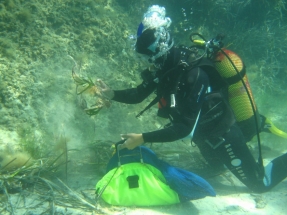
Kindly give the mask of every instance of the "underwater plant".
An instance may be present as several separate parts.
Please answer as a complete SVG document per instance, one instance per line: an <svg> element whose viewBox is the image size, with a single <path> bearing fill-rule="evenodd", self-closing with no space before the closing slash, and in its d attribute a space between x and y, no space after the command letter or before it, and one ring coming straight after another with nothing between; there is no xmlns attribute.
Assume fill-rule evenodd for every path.
<svg viewBox="0 0 287 215"><path fill-rule="evenodd" d="M16 14L17 18L20 22L24 23L28 22L32 20L32 15L31 11L27 8L23 8L17 13Z"/></svg>
<svg viewBox="0 0 287 215"><path fill-rule="evenodd" d="M49 211L53 211L48 214L53 214L57 207L73 208L75 207L84 209L88 211L97 211L97 209L94 205L94 203L83 194L80 194L74 191L65 184L56 174L60 165L56 163L61 155L57 157L43 158L38 160L34 160L29 163L29 165L24 165L14 169L7 169L5 166L0 168L0 193L1 200L0 202L1 214L21 214L21 207L30 212L42 205L43 214ZM15 194L19 193L19 199L33 198L33 204L28 201L12 201L11 194L17 195ZM46 200L50 204L43 204Z"/></svg>
<svg viewBox="0 0 287 215"><path fill-rule="evenodd" d="M4 3L5 7L10 10L16 7L16 5L14 1L12 0L5 0Z"/></svg>

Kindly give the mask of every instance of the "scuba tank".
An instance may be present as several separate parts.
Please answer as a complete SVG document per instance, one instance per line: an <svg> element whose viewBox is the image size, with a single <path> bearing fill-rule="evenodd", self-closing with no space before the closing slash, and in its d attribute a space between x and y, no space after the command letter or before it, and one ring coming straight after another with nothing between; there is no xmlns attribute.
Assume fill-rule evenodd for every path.
<svg viewBox="0 0 287 215"><path fill-rule="evenodd" d="M266 131L272 133L283 138L287 138L287 134L274 126L270 120L263 116L259 116L258 110L255 103L246 74L246 72L244 64L240 57L235 53L229 50L223 49L223 45L222 41L223 37L222 35L218 35L214 38L208 41L204 39L202 35L195 33L190 35L190 40L196 45L194 46L204 50L204 55L215 61L215 67L220 76L228 83L228 97L229 103L233 110L238 125L240 126L241 130L247 141L251 140L256 133L258 146L258 162L257 160L259 174L258 177L259 180L263 179L265 172L261 150L260 131ZM193 36L197 36L201 38L200 40L195 40Z"/></svg>
<svg viewBox="0 0 287 215"><path fill-rule="evenodd" d="M223 49L223 44L222 42L223 36L219 34L214 38L209 41L205 40L203 36L197 33L190 34L190 40L196 45L192 46L204 50L202 57L206 55L207 57L215 62L214 64L215 68L221 77L225 80L228 85L228 101L233 110L237 123L240 127L247 141L251 140L253 136L257 135L258 142L260 146L260 142L259 133L262 131L268 132L287 139L287 133L282 131L275 126L269 119L259 114L258 110L255 103L248 80L246 73L245 65L240 57L235 53L229 50ZM200 40L193 39L195 35L201 38Z"/></svg>
<svg viewBox="0 0 287 215"><path fill-rule="evenodd" d="M196 47L204 49L204 54L201 56L208 56L206 57L215 61L215 67L222 78L227 82L228 86L228 97L229 103L234 113L236 120L242 131L242 132L248 142L255 134L257 137L259 155L258 157L259 177L261 180L264 176L264 170L262 154L261 149L260 132L260 128L259 124L260 120L257 108L255 104L254 100L247 77L245 67L243 62L239 56L235 53L229 50L222 49L223 45L222 40L224 37L223 35L219 34L214 38L208 41L201 35L197 33L190 34L190 40L194 43ZM194 39L195 36L202 38L199 40Z"/></svg>
<svg viewBox="0 0 287 215"><path fill-rule="evenodd" d="M257 122L260 127L260 118L258 112L246 73L245 65L240 57L235 53L229 50L222 49L225 53L221 52L217 52L214 57L215 63L215 67L218 72L223 79L228 83L228 99L229 103L233 110L236 120L244 135L247 141L251 140L256 133L256 128L254 125L254 115L257 114ZM252 104L255 110L253 112ZM232 62L236 68L233 67ZM230 57L231 61L227 58Z"/></svg>
<svg viewBox="0 0 287 215"><path fill-rule="evenodd" d="M197 33L195 33L190 36L191 41L196 44L196 47L200 48L205 47L205 53L209 59L213 60L215 68L219 74L224 80L228 85L228 101L234 113L236 120L244 135L247 141L250 141L255 134L259 133L259 129L261 124L259 115L250 86L246 73L246 69L244 64L241 58L237 54L230 50L222 49L223 45L222 41L223 37L222 35L218 35L213 39L206 41L203 36ZM201 40L195 40L193 36L197 36L201 38ZM256 126L254 126L254 122L256 122Z"/></svg>

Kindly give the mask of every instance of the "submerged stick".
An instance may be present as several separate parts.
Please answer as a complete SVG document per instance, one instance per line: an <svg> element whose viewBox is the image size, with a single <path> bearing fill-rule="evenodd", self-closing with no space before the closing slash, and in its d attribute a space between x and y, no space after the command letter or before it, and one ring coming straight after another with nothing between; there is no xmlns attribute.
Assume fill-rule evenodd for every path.
<svg viewBox="0 0 287 215"><path fill-rule="evenodd" d="M68 152L67 141L65 136L64 134L65 148L65 159L66 163L65 168L65 176L66 178L65 179L67 184L68 182Z"/></svg>
<svg viewBox="0 0 287 215"><path fill-rule="evenodd" d="M18 158L15 158L13 159L4 166L0 168L0 170L3 170L4 169Z"/></svg>

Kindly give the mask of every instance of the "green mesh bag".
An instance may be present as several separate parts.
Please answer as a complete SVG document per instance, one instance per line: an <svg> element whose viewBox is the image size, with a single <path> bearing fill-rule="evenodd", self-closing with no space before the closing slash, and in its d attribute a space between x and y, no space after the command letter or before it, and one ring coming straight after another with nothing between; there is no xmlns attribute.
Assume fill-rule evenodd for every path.
<svg viewBox="0 0 287 215"><path fill-rule="evenodd" d="M168 186L164 177L160 171L154 167L148 164L144 163L129 163L120 166L109 171L96 185L96 191L101 194L101 198L106 202L112 205L129 206L142 206L165 205L175 204L180 202L179 198L177 193Z"/></svg>

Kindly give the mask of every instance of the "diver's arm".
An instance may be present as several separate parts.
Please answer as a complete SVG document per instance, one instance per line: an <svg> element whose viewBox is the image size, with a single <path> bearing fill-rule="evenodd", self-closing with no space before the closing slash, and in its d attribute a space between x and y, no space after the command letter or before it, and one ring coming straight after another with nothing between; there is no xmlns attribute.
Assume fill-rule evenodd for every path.
<svg viewBox="0 0 287 215"><path fill-rule="evenodd" d="M142 102L145 98L146 98L156 89L156 85L158 85L153 81L148 81L144 80L140 85L135 88L133 88L122 90L113 90L106 85L102 80L98 79L97 81L98 81L102 95L103 95L107 98L118 102L129 104L134 104Z"/></svg>
<svg viewBox="0 0 287 215"><path fill-rule="evenodd" d="M142 132L143 142L170 142L182 139L189 135L192 129L193 128L185 125L186 124L180 123L176 123L171 126L170 127L158 130L145 133L143 133Z"/></svg>
<svg viewBox="0 0 287 215"><path fill-rule="evenodd" d="M185 135L180 129L179 132L178 132L172 129L162 129L162 130L146 133L141 134L135 133L122 134L120 138L125 139L124 143L119 145L120 149L126 148L129 149L133 149L138 146L139 146L145 142L169 142L177 140L182 138L188 135L188 131Z"/></svg>
<svg viewBox="0 0 287 215"><path fill-rule="evenodd" d="M142 101L146 98L154 91L156 87L156 83L150 83L146 84L144 81L141 85L137 86L137 88L134 88L122 90L115 90L114 92L114 96L112 99L112 100L123 103L130 104L134 104L142 102Z"/></svg>
<svg viewBox="0 0 287 215"><path fill-rule="evenodd" d="M189 71L186 84L185 84L183 89L179 89L178 93L178 97L181 101L177 108L178 111L174 111L174 114L172 114L173 122L171 126L163 129L146 133L143 133L144 142L169 142L178 140L184 138L190 134L196 125L196 121L201 108L203 103L207 88L209 85L209 80L207 75L202 69L198 68L194 68L193 70ZM177 112L181 112L178 115Z"/></svg>
<svg viewBox="0 0 287 215"><path fill-rule="evenodd" d="M146 69L141 72L141 76L143 80L142 84L141 84L135 88L128 89L122 90L115 90L114 92L114 96L112 100L124 103L130 104L134 104L139 103L141 102L151 94L156 88L157 84L154 80L155 78L154 73L153 75L151 71L148 67L148 69Z"/></svg>
<svg viewBox="0 0 287 215"><path fill-rule="evenodd" d="M151 132L141 134L135 133L122 134L120 138L125 139L124 143L119 145L120 149L126 148L129 149L133 149L138 146L146 142L169 142L184 138L185 137L190 133L188 128L184 126L182 128L182 124L177 125L169 127L169 128Z"/></svg>

